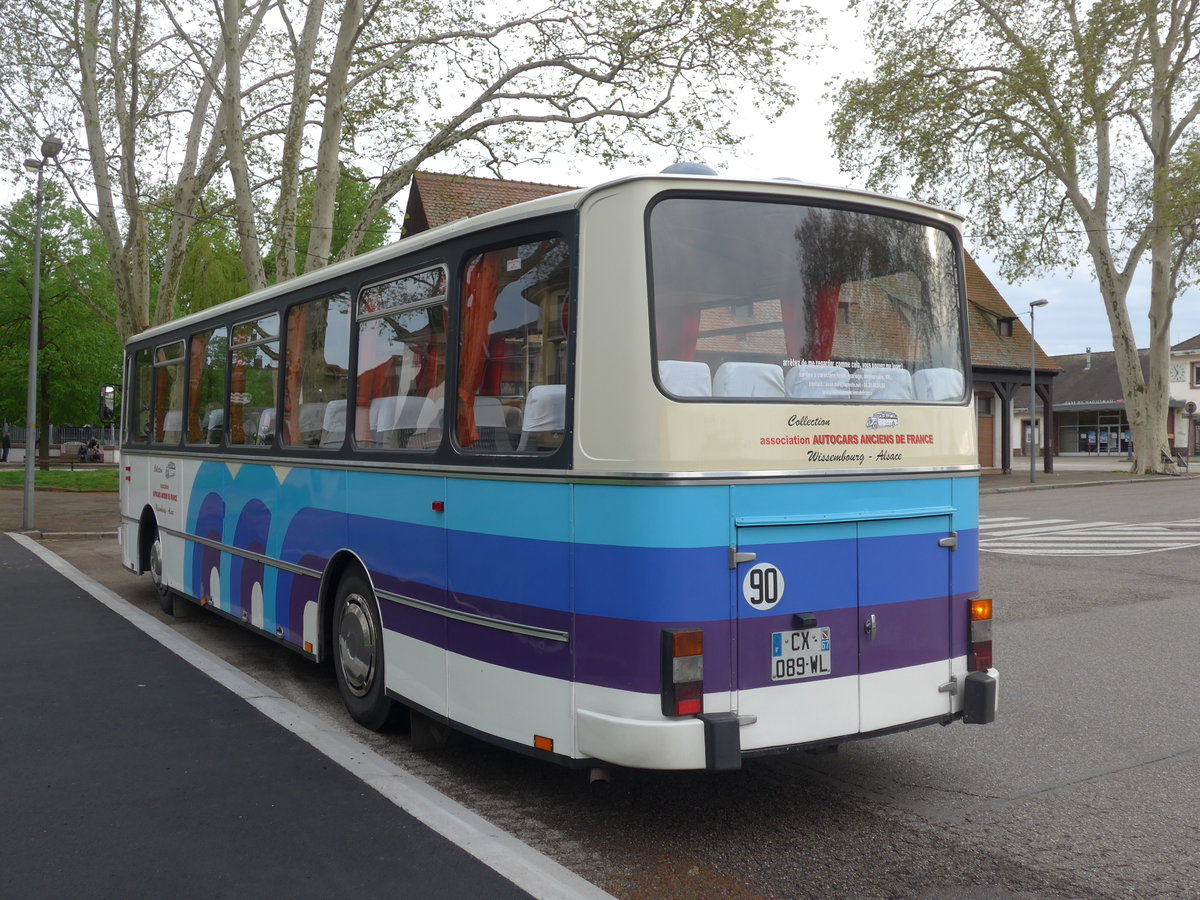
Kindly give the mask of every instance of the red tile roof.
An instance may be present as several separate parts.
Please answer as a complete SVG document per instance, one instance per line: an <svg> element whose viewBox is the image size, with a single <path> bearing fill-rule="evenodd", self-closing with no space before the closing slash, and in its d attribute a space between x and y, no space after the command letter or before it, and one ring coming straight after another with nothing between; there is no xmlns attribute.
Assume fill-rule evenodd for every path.
<svg viewBox="0 0 1200 900"><path fill-rule="evenodd" d="M523 202L575 189L574 187L461 175L419 172L413 176L406 212L404 232L406 236L458 220Z"/></svg>
<svg viewBox="0 0 1200 900"><path fill-rule="evenodd" d="M1016 314L969 254L964 254L972 362L973 366L1028 370L1030 363L1030 335L1025 323ZM1062 367L1038 346L1036 352L1036 369L1044 371L1060 371ZM1002 319L1013 319L1011 336L1000 336L997 322Z"/></svg>

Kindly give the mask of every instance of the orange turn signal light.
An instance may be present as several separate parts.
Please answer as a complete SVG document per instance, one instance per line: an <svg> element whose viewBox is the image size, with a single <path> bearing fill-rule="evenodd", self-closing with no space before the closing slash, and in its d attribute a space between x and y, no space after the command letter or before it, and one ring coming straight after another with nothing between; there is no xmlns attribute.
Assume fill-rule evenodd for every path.
<svg viewBox="0 0 1200 900"><path fill-rule="evenodd" d="M703 630L675 632L672 636L672 656L676 658L703 655Z"/></svg>
<svg viewBox="0 0 1200 900"><path fill-rule="evenodd" d="M979 621L990 620L992 617L992 599L975 599L970 602L970 617L971 621Z"/></svg>

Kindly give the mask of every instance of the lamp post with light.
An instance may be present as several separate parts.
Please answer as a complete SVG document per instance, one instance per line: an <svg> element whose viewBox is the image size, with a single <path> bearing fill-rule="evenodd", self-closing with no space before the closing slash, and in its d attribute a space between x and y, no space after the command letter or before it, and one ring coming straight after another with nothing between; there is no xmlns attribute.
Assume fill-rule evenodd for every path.
<svg viewBox="0 0 1200 900"><path fill-rule="evenodd" d="M1045 299L1031 301L1029 310L1031 347L1030 358L1030 389L1031 393L1030 422L1030 483L1036 483L1036 468L1038 452L1037 401L1035 382L1035 365L1036 351L1035 328L1035 308L1046 306L1049 301Z"/></svg>
<svg viewBox="0 0 1200 900"><path fill-rule="evenodd" d="M41 233L44 171L47 163L56 157L63 147L63 142L59 137L50 136L43 139L41 147L41 161L30 157L23 162L26 168L37 173L37 189L35 197L35 220L28 374L24 471L23 530L28 531L34 528L34 466L37 442L36 410L39 330Z"/></svg>

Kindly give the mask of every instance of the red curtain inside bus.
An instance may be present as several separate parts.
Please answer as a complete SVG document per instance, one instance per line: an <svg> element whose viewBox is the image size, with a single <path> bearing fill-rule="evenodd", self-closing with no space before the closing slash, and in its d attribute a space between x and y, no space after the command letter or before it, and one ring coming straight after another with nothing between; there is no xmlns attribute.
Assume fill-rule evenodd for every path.
<svg viewBox="0 0 1200 900"><path fill-rule="evenodd" d="M463 289L463 319L457 394L459 399L456 423L458 442L464 447L472 445L480 439L475 419L474 402L483 381L485 369L489 358L489 329L494 317L497 295L499 260L497 254L482 254L472 258L467 267Z"/></svg>

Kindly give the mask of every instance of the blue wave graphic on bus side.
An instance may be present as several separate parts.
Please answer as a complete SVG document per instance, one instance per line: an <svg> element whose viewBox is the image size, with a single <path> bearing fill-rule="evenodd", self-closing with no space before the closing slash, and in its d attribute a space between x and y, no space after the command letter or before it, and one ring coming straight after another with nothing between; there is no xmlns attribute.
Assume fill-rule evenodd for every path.
<svg viewBox="0 0 1200 900"><path fill-rule="evenodd" d="M732 535L710 546L678 546L687 523L676 516L671 524L681 526L653 547L550 539L539 518L551 508L560 524L572 502L590 512L582 532L614 538L626 531L651 539L665 531L653 522L653 506L644 504L631 519L624 501L656 492L645 487L540 485L523 504L529 483L456 482L445 514L435 513L426 498L441 495L442 478L291 468L281 484L273 467L243 464L233 473L223 463L207 462L200 466L193 488L188 527L192 533L322 573L333 553L352 546L381 590L467 613L571 632L576 658L572 665L568 645L489 630L381 601L385 626L457 653L535 673L648 692L658 691L657 644L663 626L706 627L706 684L717 690L737 676L729 648L731 603L741 604L741 588L727 560ZM790 576L783 603L749 627L755 631L788 630L793 613L821 611L847 620L834 633L836 659L856 652L850 611L862 605L909 606L919 619L924 602L946 603L946 578L910 562L930 540L913 519L873 524L874 536L857 539L835 525L788 526L790 542L772 527L740 529L753 542L745 545ZM262 591L262 628L301 644L305 605L318 599L319 581L190 543L187 564L193 596L208 596L210 572L217 568L223 612L252 615L254 585ZM977 588L978 572L974 552L949 554L951 595L965 596ZM897 650L896 664L924 660L945 650L915 645ZM873 565L862 585L846 576L857 552L868 552ZM722 487L695 501L700 505L723 503L723 518L728 521L729 487ZM975 547L977 531L971 526L958 532L965 551ZM955 525L974 525L969 503ZM483 531L446 528L464 522ZM496 534L503 522L513 534ZM327 507L312 507L314 496Z"/></svg>

